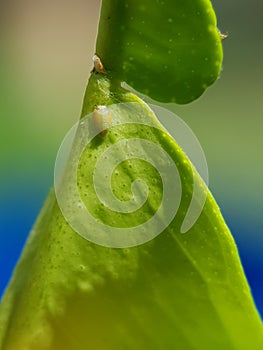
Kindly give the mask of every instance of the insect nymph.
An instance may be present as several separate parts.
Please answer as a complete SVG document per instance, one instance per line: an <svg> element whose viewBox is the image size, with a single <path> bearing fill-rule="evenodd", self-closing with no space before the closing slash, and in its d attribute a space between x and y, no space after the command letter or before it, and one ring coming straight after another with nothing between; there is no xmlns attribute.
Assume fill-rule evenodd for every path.
<svg viewBox="0 0 263 350"><path fill-rule="evenodd" d="M106 71L102 63L100 58L95 54L93 57L93 61L94 65L93 71L97 73L104 74L106 73Z"/></svg>
<svg viewBox="0 0 263 350"><path fill-rule="evenodd" d="M107 107L103 105L99 105L101 106L97 106L93 113L93 122L96 128L101 136L105 136L106 135L108 130L107 129L111 126L112 122L111 116L109 111Z"/></svg>

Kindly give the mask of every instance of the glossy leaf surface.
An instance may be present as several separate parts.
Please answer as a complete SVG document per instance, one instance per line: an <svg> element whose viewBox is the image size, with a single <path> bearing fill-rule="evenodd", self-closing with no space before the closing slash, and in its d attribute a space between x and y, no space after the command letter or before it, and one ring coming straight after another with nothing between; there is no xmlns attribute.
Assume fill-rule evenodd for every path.
<svg viewBox="0 0 263 350"><path fill-rule="evenodd" d="M125 249L105 248L83 239L71 228L63 216L52 191L32 232L23 255L1 305L0 322L0 349L5 350L21 349L26 350L82 350L91 349L102 350L125 349L129 350L162 349L256 349L261 349L263 344L261 323L256 311L239 259L235 244L215 202L210 193L200 217L188 233L180 234L180 228L191 199L193 174L190 162L175 142L163 133L135 126L127 127L123 126L108 131L104 137L98 135L96 141L88 146L82 156L79 165L79 189L87 207L101 220L109 224L112 217L92 196L93 179L87 175L87 165L92 169L95 163L105 149L114 145L123 138L135 137L150 140L166 150L177 165L182 181L182 200L177 214L166 230L153 240L141 246ZM159 125L149 107L135 96L113 86L107 78L93 74L90 80L84 105L83 116L95 109L94 105L133 101L138 103L142 114ZM158 182L152 182L157 173L145 163L131 159L129 163L125 162L118 167L119 175L113 174L112 184L115 195L119 198L130 195L130 182L142 174L149 187L149 198L159 200L162 189ZM138 224L138 216L130 216L126 220L116 214L114 221L117 226ZM153 206L143 206L141 210L142 216L148 218L152 213ZM207 191L200 178L198 184L203 191Z"/></svg>
<svg viewBox="0 0 263 350"><path fill-rule="evenodd" d="M216 25L216 18L210 0L144 0L140 1L128 0L104 0L103 4L99 30L99 37L96 50L109 74L115 79L119 79L124 81L140 92L145 94L156 100L164 102L187 103L199 97L217 78L221 70L222 62L222 47L220 35Z"/></svg>

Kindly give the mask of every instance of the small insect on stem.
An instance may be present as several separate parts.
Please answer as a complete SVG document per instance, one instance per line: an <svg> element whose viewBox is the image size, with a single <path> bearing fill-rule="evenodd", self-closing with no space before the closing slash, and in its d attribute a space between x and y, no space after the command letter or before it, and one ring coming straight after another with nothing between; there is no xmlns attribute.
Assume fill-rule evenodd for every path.
<svg viewBox="0 0 263 350"><path fill-rule="evenodd" d="M219 33L221 40L223 40L227 38L229 36L227 34L223 34L219 32Z"/></svg>
<svg viewBox="0 0 263 350"><path fill-rule="evenodd" d="M109 111L107 107L103 105L99 106L97 106L93 113L93 122L95 126L99 132L99 134L103 137L106 135L108 130L107 129L111 126L112 122L111 116Z"/></svg>
<svg viewBox="0 0 263 350"><path fill-rule="evenodd" d="M93 57L94 68L93 68L92 72L100 73L101 74L105 74L106 72L106 71L102 63L100 58L95 54Z"/></svg>

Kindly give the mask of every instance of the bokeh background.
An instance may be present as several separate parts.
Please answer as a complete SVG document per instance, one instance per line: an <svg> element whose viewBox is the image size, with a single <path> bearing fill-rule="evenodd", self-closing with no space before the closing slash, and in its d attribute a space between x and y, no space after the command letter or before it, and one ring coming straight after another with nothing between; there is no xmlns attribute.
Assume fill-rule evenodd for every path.
<svg viewBox="0 0 263 350"><path fill-rule="evenodd" d="M53 170L56 154L63 137L79 116L85 87L91 68L99 15L100 1L94 0L0 0L0 185L0 295L3 293L34 221L53 182ZM210 187L236 240L246 274L252 290L257 307L263 316L263 188L262 184L263 174L263 90L262 86L263 76L263 35L262 24L263 2L259 0L241 0L223 1L215 0L213 3L217 13L219 27L222 33L228 34L229 38L224 41L225 56L224 67L221 77L200 99L187 106L169 106L190 126L197 136L206 154L210 175Z"/></svg>

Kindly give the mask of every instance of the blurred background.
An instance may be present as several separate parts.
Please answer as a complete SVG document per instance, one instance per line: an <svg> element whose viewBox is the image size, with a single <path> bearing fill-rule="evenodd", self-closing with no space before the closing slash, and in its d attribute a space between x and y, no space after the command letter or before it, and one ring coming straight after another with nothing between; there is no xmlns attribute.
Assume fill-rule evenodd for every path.
<svg viewBox="0 0 263 350"><path fill-rule="evenodd" d="M3 293L30 230L53 182L53 171L56 154L66 132L79 118L83 95L92 64L99 15L100 1L94 0L0 0L0 197L0 295ZM259 311L263 314L263 185L263 164L262 160L263 146L263 45L263 35L262 24L263 2L259 0L240 0L224 1L214 0L213 4L217 13L219 27L222 33L230 35L224 42L225 59L221 79L198 100L186 106L168 106L174 111L190 126L199 139L207 158L210 176L210 187L236 240L247 277Z"/></svg>

